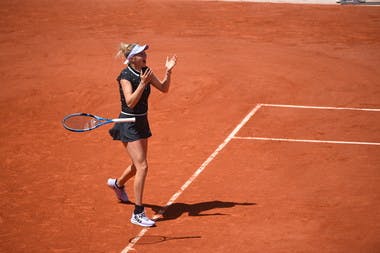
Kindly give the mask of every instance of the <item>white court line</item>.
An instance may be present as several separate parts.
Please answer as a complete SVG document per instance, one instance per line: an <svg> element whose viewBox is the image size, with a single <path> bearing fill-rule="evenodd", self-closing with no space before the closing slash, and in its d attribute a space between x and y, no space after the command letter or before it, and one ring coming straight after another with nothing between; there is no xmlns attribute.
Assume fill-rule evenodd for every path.
<svg viewBox="0 0 380 253"><path fill-rule="evenodd" d="M240 139L257 140L280 141L289 142L293 142L316 143L324 143L337 144L360 145L380 145L380 143L374 142L367 142L347 141L343 141L321 140L305 140L301 139L281 138L256 137L239 137L235 136L234 139ZM277 107L286 108L309 109L332 110L344 110L357 111L361 111L380 112L380 109L376 108L363 108L341 107L333 107L311 106L292 105L280 104L261 104L262 107Z"/></svg>
<svg viewBox="0 0 380 253"><path fill-rule="evenodd" d="M380 109L378 108L359 108L341 107L330 107L312 106L307 106L295 105L277 104L261 104L262 106L269 107L275 107L292 108L309 109L313 109L332 110L343 110L362 111L369 111L380 112Z"/></svg>
<svg viewBox="0 0 380 253"><path fill-rule="evenodd" d="M236 136L232 138L234 139L249 140L255 140L274 141L293 142L315 143L322 143L339 144L358 145L375 145L380 146L380 143L374 142L363 142L345 141L341 141L321 140L308 140L298 139L278 138L256 137L242 137Z"/></svg>
<svg viewBox="0 0 380 253"><path fill-rule="evenodd" d="M273 3L292 4L306 4L327 5L342 5L338 3L337 4L336 0L204 0L202 1L207 1L234 2L238 2L269 3ZM380 2L380 1L374 0L367 0L363 3L356 3L350 2L342 4L343 5L348 4L358 6L379 6ZM198 0L201 1L203 0Z"/></svg>
<svg viewBox="0 0 380 253"><path fill-rule="evenodd" d="M336 0L217 0L216 1L227 2L248 2L267 3L281 3L300 4L330 4L337 5ZM215 0L207 0L210 1L215 1Z"/></svg>
<svg viewBox="0 0 380 253"><path fill-rule="evenodd" d="M260 108L262 104L257 104L246 116L235 128L221 144L217 148L203 163L193 174L181 187L169 200L166 204L164 208L159 211L159 213L153 216L153 219L156 220L164 213L169 206L175 202L175 201L192 182L197 178L218 154L234 137L235 135L249 120ZM126 253L130 251L130 250L136 250L133 248L140 238L143 237L145 233L149 230L149 227L142 229L139 233L121 252Z"/></svg>

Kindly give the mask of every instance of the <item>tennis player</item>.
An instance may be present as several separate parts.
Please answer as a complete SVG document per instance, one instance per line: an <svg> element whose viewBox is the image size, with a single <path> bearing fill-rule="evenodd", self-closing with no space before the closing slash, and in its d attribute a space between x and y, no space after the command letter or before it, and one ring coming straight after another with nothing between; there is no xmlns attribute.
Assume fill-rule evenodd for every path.
<svg viewBox="0 0 380 253"><path fill-rule="evenodd" d="M121 109L120 118L135 117L137 121L130 123L117 123L108 131L114 140L120 140L126 149L131 159L131 163L127 169L123 172L119 178L112 178L108 179L107 183L110 188L114 190L118 199L122 202L129 202L129 199L124 189L124 186L128 180L134 177L135 208L131 218L131 223L146 227L155 225L155 222L146 216L142 200L143 196L145 180L147 175L148 167L147 156L148 142L148 138L152 136L147 116L148 110L148 99L151 89L151 85L164 93L168 92L170 84L172 69L176 64L177 56L172 56L171 58L167 57L165 65L166 71L163 80L159 80L155 75L151 69L146 66L147 56L146 51L149 46L145 45L131 44L121 43L118 54L126 58L124 63L128 65L120 74L117 79L119 84L119 88L121 103Z"/></svg>

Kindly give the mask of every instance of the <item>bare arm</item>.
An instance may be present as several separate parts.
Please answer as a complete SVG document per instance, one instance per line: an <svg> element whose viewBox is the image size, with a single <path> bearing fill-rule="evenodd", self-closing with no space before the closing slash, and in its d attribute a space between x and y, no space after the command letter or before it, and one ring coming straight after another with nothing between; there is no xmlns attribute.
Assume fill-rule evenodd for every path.
<svg viewBox="0 0 380 253"><path fill-rule="evenodd" d="M124 79L120 80L120 81L124 95L127 104L129 108L134 108L139 101L147 84L152 81L151 80L153 75L152 76L152 72L150 69L141 75L141 80L136 90L133 92L132 88L132 84L127 80Z"/></svg>
<svg viewBox="0 0 380 253"><path fill-rule="evenodd" d="M158 80L158 79L153 73L152 76L152 85L156 88L162 92L167 93L169 90L171 78L171 72L166 71L166 73L164 79L162 81Z"/></svg>
<svg viewBox="0 0 380 253"><path fill-rule="evenodd" d="M175 56L174 56L169 59L169 57L167 57L165 67L166 67L166 71L164 79L160 81L153 73L152 76L151 81L152 85L162 92L167 93L169 90L171 78L171 74L172 70L176 64L177 57Z"/></svg>

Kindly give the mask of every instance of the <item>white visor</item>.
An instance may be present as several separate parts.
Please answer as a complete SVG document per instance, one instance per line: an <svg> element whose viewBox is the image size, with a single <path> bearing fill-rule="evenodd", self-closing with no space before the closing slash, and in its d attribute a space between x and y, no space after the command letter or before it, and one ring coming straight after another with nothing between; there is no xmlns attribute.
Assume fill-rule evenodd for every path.
<svg viewBox="0 0 380 253"><path fill-rule="evenodd" d="M138 45L137 43L137 45L133 47L133 48L127 57L127 58L124 63L124 64L128 64L130 59L131 58L135 55L141 53L139 52L143 52L143 51L148 49L150 47L147 45Z"/></svg>

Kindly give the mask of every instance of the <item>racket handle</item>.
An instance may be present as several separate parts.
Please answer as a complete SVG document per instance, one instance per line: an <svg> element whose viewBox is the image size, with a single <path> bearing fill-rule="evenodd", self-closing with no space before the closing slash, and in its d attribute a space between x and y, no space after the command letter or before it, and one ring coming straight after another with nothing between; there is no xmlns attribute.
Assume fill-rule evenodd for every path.
<svg viewBox="0 0 380 253"><path fill-rule="evenodd" d="M124 118L112 119L112 121L116 123L125 122L135 122L136 120L136 118L134 117L130 118Z"/></svg>

